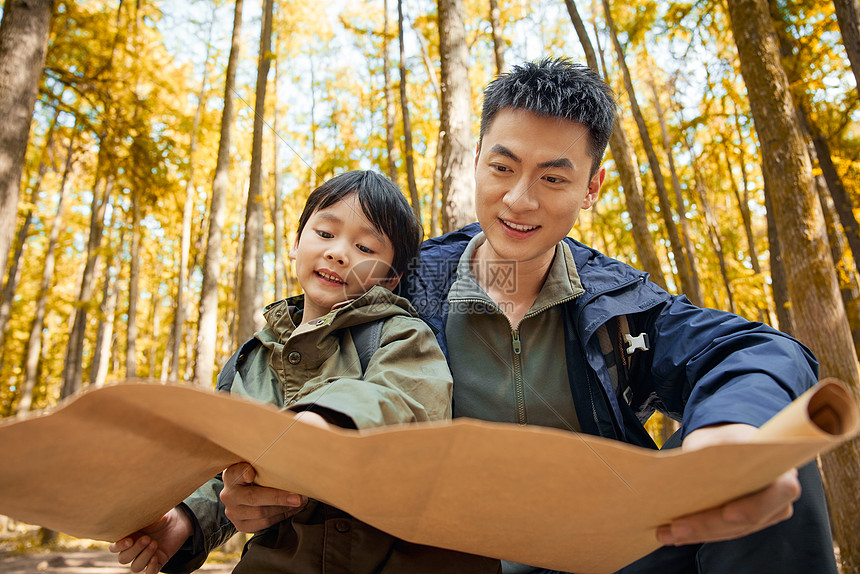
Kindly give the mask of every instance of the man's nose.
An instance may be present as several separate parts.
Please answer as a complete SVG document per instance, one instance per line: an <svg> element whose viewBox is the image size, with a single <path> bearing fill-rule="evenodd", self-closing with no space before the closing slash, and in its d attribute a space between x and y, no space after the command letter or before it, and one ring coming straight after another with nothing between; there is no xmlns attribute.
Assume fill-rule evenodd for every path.
<svg viewBox="0 0 860 574"><path fill-rule="evenodd" d="M504 204L513 211L527 211L537 208L538 204L533 192L534 182L531 178L522 177L517 180L505 194L503 198Z"/></svg>

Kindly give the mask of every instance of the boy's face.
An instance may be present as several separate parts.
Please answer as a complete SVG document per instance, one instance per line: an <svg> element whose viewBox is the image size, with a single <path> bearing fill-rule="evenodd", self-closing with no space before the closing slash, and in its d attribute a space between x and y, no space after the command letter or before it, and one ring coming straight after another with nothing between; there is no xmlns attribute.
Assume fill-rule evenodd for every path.
<svg viewBox="0 0 860 574"><path fill-rule="evenodd" d="M486 235L492 257L521 262L550 263L557 243L569 233L577 219L581 209L588 209L596 201L605 173L602 167L592 178L590 174L593 160L589 152L590 137L586 127L576 122L539 116L527 111L507 108L500 111L485 134L479 148L475 168L477 217Z"/></svg>
<svg viewBox="0 0 860 574"><path fill-rule="evenodd" d="M334 304L359 297L375 285L382 285L389 288L395 287L400 277L394 277L391 266L394 255L394 249L389 239L375 228L362 211L357 194L353 193L337 203L313 213L308 220L301 234L289 255L296 263L297 279L305 294L304 322L317 318L329 312Z"/></svg>

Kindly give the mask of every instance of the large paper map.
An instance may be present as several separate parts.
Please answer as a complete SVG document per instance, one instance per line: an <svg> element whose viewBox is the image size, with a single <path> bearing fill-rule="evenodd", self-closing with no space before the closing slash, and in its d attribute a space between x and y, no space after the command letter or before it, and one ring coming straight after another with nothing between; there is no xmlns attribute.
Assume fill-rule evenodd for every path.
<svg viewBox="0 0 860 574"><path fill-rule="evenodd" d="M654 530L674 517L701 510L763 487L784 471L804 463L854 435L860 426L857 404L842 385L827 380L794 402L760 430L752 443L716 446L693 452L656 452L598 438L549 429L458 419L452 423L423 423L369 431L327 430L295 422L295 416L271 406L189 387L148 383L110 386L85 392L50 413L0 422L0 513L80 537L114 541L154 521L207 480L234 462L250 461L257 470L260 484L291 490L330 503L375 526L407 540L583 574L611 572L659 547Z"/></svg>

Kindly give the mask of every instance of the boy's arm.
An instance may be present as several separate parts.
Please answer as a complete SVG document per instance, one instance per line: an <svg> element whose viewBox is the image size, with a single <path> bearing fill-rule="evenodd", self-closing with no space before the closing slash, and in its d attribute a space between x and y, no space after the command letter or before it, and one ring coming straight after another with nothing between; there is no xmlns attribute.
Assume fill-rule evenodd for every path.
<svg viewBox="0 0 860 574"><path fill-rule="evenodd" d="M354 428L362 429L402 423L450 419L451 413L451 394L453 382L449 368L432 332L422 320L413 317L395 316L384 321L379 348L369 362L363 379L342 378L322 382L289 408L295 411L311 410L322 414L340 426L345 426L343 419L347 419Z"/></svg>

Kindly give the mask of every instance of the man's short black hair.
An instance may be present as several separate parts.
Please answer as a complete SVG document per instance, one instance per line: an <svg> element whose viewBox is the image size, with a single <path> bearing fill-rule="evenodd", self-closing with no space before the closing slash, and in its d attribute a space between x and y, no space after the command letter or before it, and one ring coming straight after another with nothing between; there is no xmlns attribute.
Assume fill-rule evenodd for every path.
<svg viewBox="0 0 860 574"><path fill-rule="evenodd" d="M315 212L329 207L357 192L360 205L364 214L377 230L386 236L391 243L394 251L392 265L394 276L404 273L417 254L423 234L423 229L415 218L411 207L398 187L386 177L374 171L356 171L347 172L333 177L311 192L299 220L297 235L297 244L308 220Z"/></svg>
<svg viewBox="0 0 860 574"><path fill-rule="evenodd" d="M613 92L600 76L587 66L575 63L566 58L547 59L534 62L526 62L497 77L487 85L484 91L480 136L481 141L500 110L507 108L525 110L540 116L553 117L572 121L585 125L590 134L590 154L593 159L591 176L598 171L616 118L616 106Z"/></svg>

